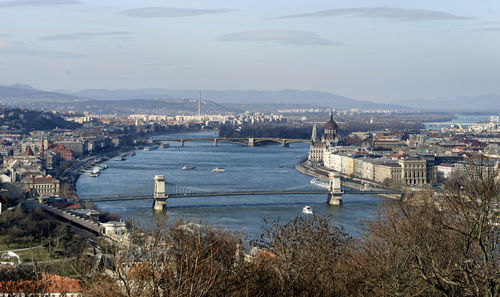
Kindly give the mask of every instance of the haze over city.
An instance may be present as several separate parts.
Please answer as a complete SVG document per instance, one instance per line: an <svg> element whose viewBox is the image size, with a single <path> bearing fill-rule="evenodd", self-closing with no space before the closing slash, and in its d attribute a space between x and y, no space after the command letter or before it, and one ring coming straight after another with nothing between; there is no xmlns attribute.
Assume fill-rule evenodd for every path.
<svg viewBox="0 0 500 297"><path fill-rule="evenodd" d="M325 91L356 99L386 102L418 98L450 98L500 93L500 50L500 3L496 1L345 1L178 1L108 1L20 0L16 1L0 1L0 64L0 84L24 83L45 90L60 89L74 91L90 88L118 89L123 88L217 89L234 90L268 90L291 89Z"/></svg>

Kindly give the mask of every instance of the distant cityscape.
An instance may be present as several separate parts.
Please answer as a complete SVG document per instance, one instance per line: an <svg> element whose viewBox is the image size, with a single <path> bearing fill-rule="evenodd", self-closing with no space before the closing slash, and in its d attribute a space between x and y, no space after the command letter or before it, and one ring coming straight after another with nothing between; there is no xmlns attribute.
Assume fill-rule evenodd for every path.
<svg viewBox="0 0 500 297"><path fill-rule="evenodd" d="M447 179L466 170L471 163L481 169L485 176L495 175L499 171L500 157L500 115L479 115L483 120L467 121L455 119L455 114L443 112L421 112L385 109L349 109L292 107L272 111L214 112L204 109L203 98L190 100L195 109L184 113L179 109L168 115L156 112L115 114L93 113L86 111L33 109L22 107L0 107L0 219L12 216L33 222L33 216L41 216L58 226L78 230L76 235L71 231L68 236L80 246L79 250L65 255L79 255L91 246L96 250L105 250L117 245L122 251L136 246L138 233L133 230L131 223L115 214L100 210L93 201L144 199L153 200L153 210L163 212L168 209L165 179L164 175L154 175L154 195L111 197L80 200L75 186L81 175L98 178L101 171L106 170L108 160L123 161L135 155L135 151L172 150L164 137L174 133L186 135L190 133L210 132L212 136L200 139L211 142L214 146L223 141L231 141L237 145L260 146L282 145L284 151L296 142L310 143L308 151L295 163L295 169L302 174L313 177L310 184L323 189L262 191L258 189L236 192L193 192L169 194L173 197L188 197L218 195L242 195L325 194L329 205L342 205L342 195L352 193L379 195L388 199L401 200L431 192L437 197L441 196ZM31 244L37 240L19 240L21 232L8 228L0 235L9 243ZM26 259L13 252L0 265L16 266ZM181 151L185 142L197 139L171 139L178 143ZM223 175L226 169L216 167L209 172ZM93 257L94 265L105 265L100 257ZM304 216L314 211L307 205L303 210ZM181 170L193 170L195 166L187 163ZM21 234L36 234L36 226ZM56 256L51 256L49 263L56 262Z"/></svg>

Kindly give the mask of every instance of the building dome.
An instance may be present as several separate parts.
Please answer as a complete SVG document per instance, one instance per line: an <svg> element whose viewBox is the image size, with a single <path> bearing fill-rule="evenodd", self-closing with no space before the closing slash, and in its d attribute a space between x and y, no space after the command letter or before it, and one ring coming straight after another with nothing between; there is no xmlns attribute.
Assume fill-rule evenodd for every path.
<svg viewBox="0 0 500 297"><path fill-rule="evenodd" d="M331 112L329 121L325 124L322 138L322 142L330 146L336 145L338 142L338 127L337 123L333 120L333 115Z"/></svg>
<svg viewBox="0 0 500 297"><path fill-rule="evenodd" d="M324 129L327 130L337 130L338 128L337 124L336 123L331 116L330 119L325 125Z"/></svg>
<svg viewBox="0 0 500 297"><path fill-rule="evenodd" d="M325 124L324 130L327 131L335 131L335 133L338 129L337 123L333 120L333 115L334 114L330 113L330 117L329 121Z"/></svg>

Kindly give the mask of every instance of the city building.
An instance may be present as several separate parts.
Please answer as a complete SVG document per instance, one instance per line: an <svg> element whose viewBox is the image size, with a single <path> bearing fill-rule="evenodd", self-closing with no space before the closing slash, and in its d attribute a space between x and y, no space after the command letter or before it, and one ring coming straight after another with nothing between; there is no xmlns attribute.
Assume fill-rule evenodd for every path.
<svg viewBox="0 0 500 297"><path fill-rule="evenodd" d="M52 177L48 176L49 177L31 177L27 179L26 186L31 192L32 196L42 197L55 196L59 195L60 187L60 181Z"/></svg>
<svg viewBox="0 0 500 297"><path fill-rule="evenodd" d="M319 142L317 138L317 132L316 125L314 123L311 138L311 143L308 158L309 161L313 163L323 164L325 152L329 151L330 149L338 144L338 127L336 123L333 119L333 114L334 113L330 112L330 117L329 121L325 124L323 133Z"/></svg>

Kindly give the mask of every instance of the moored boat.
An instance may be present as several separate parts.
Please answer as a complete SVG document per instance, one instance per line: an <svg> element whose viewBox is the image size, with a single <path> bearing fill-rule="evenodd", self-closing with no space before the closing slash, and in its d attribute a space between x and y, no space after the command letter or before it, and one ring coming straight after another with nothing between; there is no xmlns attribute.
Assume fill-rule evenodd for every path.
<svg viewBox="0 0 500 297"><path fill-rule="evenodd" d="M195 166L191 164L187 164L183 166L182 169L183 170L188 170L195 169Z"/></svg>
<svg viewBox="0 0 500 297"><path fill-rule="evenodd" d="M144 150L147 151L156 150L160 147L157 145L152 145L144 147Z"/></svg>

